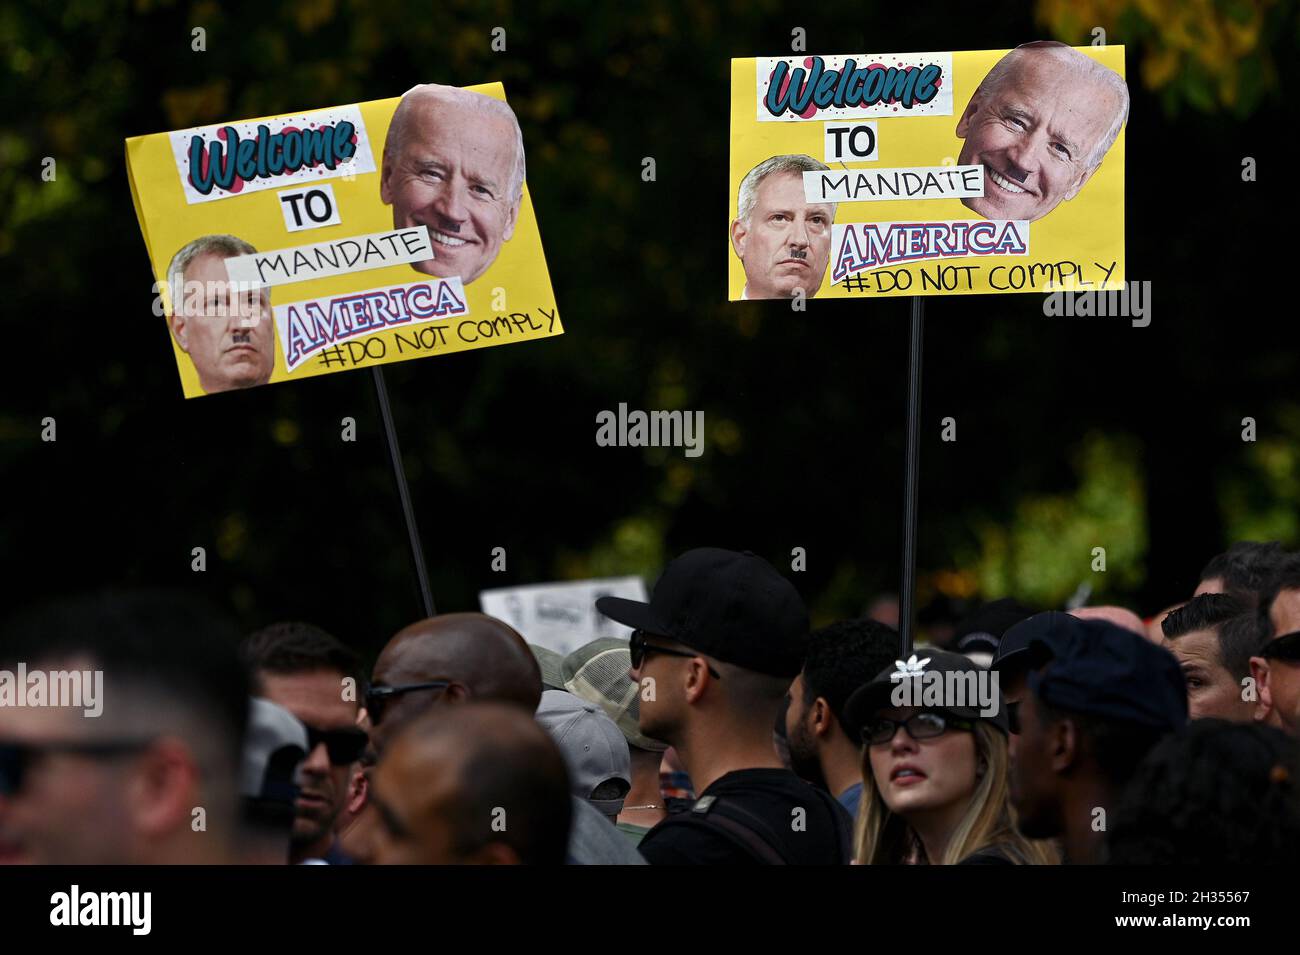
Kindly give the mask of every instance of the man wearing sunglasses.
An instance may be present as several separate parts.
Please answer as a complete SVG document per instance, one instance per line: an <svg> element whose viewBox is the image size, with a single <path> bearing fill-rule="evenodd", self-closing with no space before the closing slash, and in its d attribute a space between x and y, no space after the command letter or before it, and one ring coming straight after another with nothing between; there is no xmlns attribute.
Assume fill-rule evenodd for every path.
<svg viewBox="0 0 1300 955"><path fill-rule="evenodd" d="M611 596L597 599L597 610L631 628L631 674L642 686L639 720L641 733L675 747L700 796L691 810L671 815L645 834L639 849L652 864L845 864L849 855L849 818L831 795L808 784L782 766L773 744L773 728L803 662L808 612L796 590L772 565L752 554L705 547L687 552L667 565L648 604Z"/></svg>
<svg viewBox="0 0 1300 955"><path fill-rule="evenodd" d="M358 657L335 637L307 623L277 623L250 635L243 645L243 655L259 694L286 709L306 726L308 741L307 756L300 765L289 861L296 864L313 860L342 865L350 861L336 848L334 826L347 800L351 778L367 741L367 733L358 726L360 670Z"/></svg>
<svg viewBox="0 0 1300 955"><path fill-rule="evenodd" d="M376 661L366 699L367 712L373 724L372 743L380 761L374 778L382 768L388 745L404 729L423 716L443 713L470 702L502 703L533 717L542 698L541 667L523 637L505 622L481 613L449 613L418 621L398 632L386 645ZM573 797L567 857L573 864L645 864L633 845L586 800ZM368 806L354 826L360 834L349 833L348 847L359 855L358 861L376 861L384 829L374 806Z"/></svg>
<svg viewBox="0 0 1300 955"><path fill-rule="evenodd" d="M1250 668L1257 687L1258 704L1256 718L1276 727L1294 737L1300 738L1300 553L1289 554L1281 563L1270 583L1261 595L1258 611L1258 625L1262 646L1258 654L1250 658Z"/></svg>
<svg viewBox="0 0 1300 955"><path fill-rule="evenodd" d="M239 779L248 706L248 683L235 651L237 636L208 605L173 593L135 592L73 598L37 611L11 624L0 640L12 663L25 662L29 672L78 668L103 672L103 710L99 717L87 718L79 707L0 707L0 841L10 857L41 864L220 864L240 861ZM202 829L195 829L195 807L204 809Z"/></svg>

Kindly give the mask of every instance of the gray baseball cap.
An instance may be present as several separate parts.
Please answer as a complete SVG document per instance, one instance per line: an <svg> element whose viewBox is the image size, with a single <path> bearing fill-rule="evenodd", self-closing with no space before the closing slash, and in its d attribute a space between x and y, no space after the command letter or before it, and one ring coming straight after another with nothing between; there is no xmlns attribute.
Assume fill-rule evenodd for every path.
<svg viewBox="0 0 1300 955"><path fill-rule="evenodd" d="M295 778L297 767L306 756L309 748L307 731L305 725L284 708L263 698L251 698L249 716L242 757L240 795L246 800L264 805L286 807L291 815L297 792Z"/></svg>
<svg viewBox="0 0 1300 955"><path fill-rule="evenodd" d="M625 736L600 707L564 690L548 690L544 692L535 717L559 747L569 772L572 793L590 803L607 816L617 815L631 786L629 749ZM615 799L592 800L592 794L599 785L611 780L623 781L622 795Z"/></svg>

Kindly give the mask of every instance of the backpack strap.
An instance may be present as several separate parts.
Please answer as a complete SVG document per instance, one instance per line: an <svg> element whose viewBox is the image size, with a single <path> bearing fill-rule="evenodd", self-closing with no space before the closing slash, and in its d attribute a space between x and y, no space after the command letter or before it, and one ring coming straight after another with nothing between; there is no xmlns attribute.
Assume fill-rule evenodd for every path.
<svg viewBox="0 0 1300 955"><path fill-rule="evenodd" d="M720 801L716 796L704 796L690 809L690 816L702 822L709 827L727 834L733 842L738 844L760 863L771 865L787 865L788 861L777 847L780 843L774 839L769 827L758 817L731 801Z"/></svg>

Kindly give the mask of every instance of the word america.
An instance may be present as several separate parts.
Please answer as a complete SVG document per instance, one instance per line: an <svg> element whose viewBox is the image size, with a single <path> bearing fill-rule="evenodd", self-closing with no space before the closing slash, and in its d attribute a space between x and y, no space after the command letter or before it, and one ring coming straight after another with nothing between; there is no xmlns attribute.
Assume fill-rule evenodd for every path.
<svg viewBox="0 0 1300 955"><path fill-rule="evenodd" d="M945 258L975 255L1028 255L1029 224L1027 220L967 220L958 221L910 223L853 223L835 227L835 263L832 275L834 283L854 273L889 264L929 258Z"/></svg>
<svg viewBox="0 0 1300 955"><path fill-rule="evenodd" d="M774 117L788 111L798 115L804 113L811 101L820 109L869 107L881 102L895 101L908 110L915 105L928 103L938 95L943 68L934 64L920 68L908 67L887 67L877 64L859 67L853 58L846 59L840 69L827 69L823 57L813 56L811 69L793 68L783 60L776 63L763 104Z"/></svg>
<svg viewBox="0 0 1300 955"><path fill-rule="evenodd" d="M463 286L458 276L377 289L325 299L308 300L275 307L276 320L284 342L286 366L291 371L312 354L328 345L393 327L465 314L468 310Z"/></svg>
<svg viewBox="0 0 1300 955"><path fill-rule="evenodd" d="M272 134L267 124L258 125L255 138L241 140L238 131L232 126L223 127L225 138L208 141L201 135L192 135L189 150L191 182L200 194L209 195L215 186L228 191L237 178L247 181L293 173L304 167L323 163L330 170L350 160L356 151L355 128L351 122L345 122L303 130L291 129Z"/></svg>

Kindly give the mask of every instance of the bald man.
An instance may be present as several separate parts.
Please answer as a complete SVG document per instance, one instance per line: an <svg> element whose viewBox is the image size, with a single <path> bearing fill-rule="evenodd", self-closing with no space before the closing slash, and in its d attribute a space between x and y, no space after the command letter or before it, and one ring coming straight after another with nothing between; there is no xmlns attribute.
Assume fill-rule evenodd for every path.
<svg viewBox="0 0 1300 955"><path fill-rule="evenodd" d="M451 613L421 620L402 629L388 642L376 661L366 707L373 727L371 739L382 767L388 745L402 729L423 715L445 715L470 702L495 702L510 706L532 719L540 703L542 688L540 667L524 638L505 622L480 613ZM645 864L630 843L586 801L573 799L568 861L578 864ZM376 816L368 805L353 827L356 837L344 840L345 851L364 862L372 860L378 840Z"/></svg>
<svg viewBox="0 0 1300 955"><path fill-rule="evenodd" d="M383 648L374 666L366 707L379 751L397 730L434 707L477 699L512 703L532 715L541 700L541 673L535 657L519 633L503 621L480 613L452 613L422 620L401 629Z"/></svg>
<svg viewBox="0 0 1300 955"><path fill-rule="evenodd" d="M1152 642L1163 644L1163 633L1159 640L1153 638L1148 630L1147 626L1137 614L1126 608L1110 605L1081 607L1068 612L1079 619L1096 619L1105 620L1123 628L1152 640Z"/></svg>
<svg viewBox="0 0 1300 955"><path fill-rule="evenodd" d="M512 238L521 204L525 172L525 156L521 131L515 113L503 100L449 86L429 84L414 87L403 96L391 120L384 147L380 186L382 202L393 207L394 229L427 226L435 258L411 264L414 270L438 277L459 276L466 286L481 276L495 260L504 242Z"/></svg>
<svg viewBox="0 0 1300 955"><path fill-rule="evenodd" d="M380 818L373 859L376 864L562 864L565 860L572 805L565 766L559 750L541 727L518 707L500 703L471 702L439 715L416 719L395 735L375 776L370 797Z"/></svg>
<svg viewBox="0 0 1300 955"><path fill-rule="evenodd" d="M959 118L955 134L964 140L957 164L981 164L985 169L984 196L961 199L969 209L988 219L1036 221L1049 214L1060 202L1073 199L1096 171L1127 119L1130 98L1123 77L1082 53L1056 41L1037 41L1011 50L988 72Z"/></svg>

